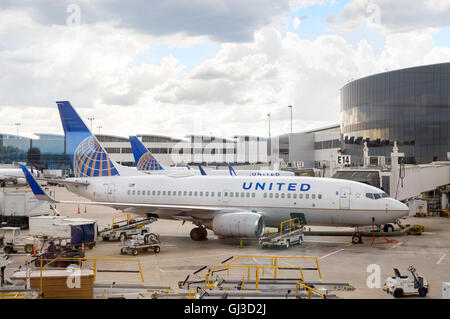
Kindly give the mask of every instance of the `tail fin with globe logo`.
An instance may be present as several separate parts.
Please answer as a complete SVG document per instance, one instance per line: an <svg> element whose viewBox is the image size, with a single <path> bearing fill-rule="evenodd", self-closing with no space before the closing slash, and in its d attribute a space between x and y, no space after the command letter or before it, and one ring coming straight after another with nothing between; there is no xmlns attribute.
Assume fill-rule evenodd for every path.
<svg viewBox="0 0 450 319"><path fill-rule="evenodd" d="M69 101L58 101L57 104L66 138L66 152L70 155L73 167L75 177L87 177L110 176L119 175L120 165L112 160L96 138L87 127L72 106Z"/></svg>

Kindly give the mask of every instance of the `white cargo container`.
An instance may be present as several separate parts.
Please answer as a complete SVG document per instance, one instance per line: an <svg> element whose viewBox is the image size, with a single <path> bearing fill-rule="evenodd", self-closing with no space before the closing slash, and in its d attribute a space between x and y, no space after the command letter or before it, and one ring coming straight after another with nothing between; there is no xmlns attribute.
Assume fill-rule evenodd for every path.
<svg viewBox="0 0 450 319"><path fill-rule="evenodd" d="M443 282L442 285L442 299L450 299L450 282Z"/></svg>
<svg viewBox="0 0 450 319"><path fill-rule="evenodd" d="M2 225L22 227L28 227L29 217L55 214L48 202L38 200L31 191L9 191L5 190L0 192L0 213Z"/></svg>

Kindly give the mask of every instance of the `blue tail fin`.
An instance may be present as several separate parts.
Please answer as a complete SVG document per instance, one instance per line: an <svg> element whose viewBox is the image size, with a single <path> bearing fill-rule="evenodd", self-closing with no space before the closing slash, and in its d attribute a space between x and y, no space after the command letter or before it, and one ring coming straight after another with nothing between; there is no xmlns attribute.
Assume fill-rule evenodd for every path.
<svg viewBox="0 0 450 319"><path fill-rule="evenodd" d="M136 136L130 136L129 138L133 153L136 165L137 170L141 171L164 170L163 166L155 159L149 151Z"/></svg>
<svg viewBox="0 0 450 319"><path fill-rule="evenodd" d="M229 172L231 176L237 176L237 175L232 166L230 165L232 164L228 164Z"/></svg>
<svg viewBox="0 0 450 319"><path fill-rule="evenodd" d="M108 176L119 175L116 165L110 158L95 136L89 130L72 106L69 101L60 101L55 103L57 103L66 139L66 152L70 155L73 167L75 177L85 177Z"/></svg>
<svg viewBox="0 0 450 319"><path fill-rule="evenodd" d="M201 165L198 165L201 175L205 175L206 176L207 175L205 171L204 170Z"/></svg>

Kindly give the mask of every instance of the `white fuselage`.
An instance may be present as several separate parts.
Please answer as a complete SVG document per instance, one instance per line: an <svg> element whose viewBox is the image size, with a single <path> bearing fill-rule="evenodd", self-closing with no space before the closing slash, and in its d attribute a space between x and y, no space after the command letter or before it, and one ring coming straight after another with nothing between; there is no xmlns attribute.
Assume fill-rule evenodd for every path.
<svg viewBox="0 0 450 319"><path fill-rule="evenodd" d="M0 169L0 181L3 182L9 182L20 185L26 185L26 180L22 170L19 168L20 169L14 168L4 168Z"/></svg>
<svg viewBox="0 0 450 319"><path fill-rule="evenodd" d="M262 215L266 226L277 227L281 222L294 217L304 217L304 222L311 225L353 226L390 223L408 214L408 207L397 200L387 197L377 199L367 198L366 194L383 194L381 190L365 184L347 180L309 177L253 177L231 176L201 176L173 177L162 175L146 175L142 176L122 176L83 178L74 178L70 180L88 182L87 186L67 186L70 191L97 202L120 203L138 203L168 205L192 205L206 207L220 207L219 214L234 211L252 211ZM163 219L171 219L181 211L157 208L133 208L133 212L139 214L154 214ZM213 219L214 213L207 211L192 210L189 215L196 219L203 220Z"/></svg>
<svg viewBox="0 0 450 319"><path fill-rule="evenodd" d="M287 171L269 170L247 170L235 169L234 171L237 176L269 176L273 177L282 176L293 176L296 175L292 172ZM180 175L184 174L186 176L201 175L200 169L188 169L184 167L172 167L162 170L156 170L142 171L147 174L160 175ZM209 176L231 176L229 170L219 169L221 170L211 169L205 169L205 173Z"/></svg>

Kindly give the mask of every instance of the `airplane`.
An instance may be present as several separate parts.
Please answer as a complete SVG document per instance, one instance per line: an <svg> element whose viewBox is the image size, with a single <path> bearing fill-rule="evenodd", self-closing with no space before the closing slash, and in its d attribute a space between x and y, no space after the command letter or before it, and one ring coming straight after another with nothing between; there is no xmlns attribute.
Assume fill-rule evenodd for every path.
<svg viewBox="0 0 450 319"><path fill-rule="evenodd" d="M165 167L159 162L136 136L129 136L131 146L136 165L136 167L139 171L143 171L147 173L153 173L164 174L175 171L188 171L192 175L204 175L201 169L197 170L192 170L189 166L185 167ZM270 170L234 170L232 166L228 163L228 170L208 170L205 174L210 175L253 176L294 176L293 172L286 171Z"/></svg>
<svg viewBox="0 0 450 319"><path fill-rule="evenodd" d="M27 183L26 179L21 168L0 168L0 186L3 187L8 186L6 185L11 184L15 186L20 185L26 185ZM39 177L40 175L39 171L34 171L32 166L31 171L35 176Z"/></svg>
<svg viewBox="0 0 450 319"><path fill-rule="evenodd" d="M409 207L390 197L378 188L355 181L327 178L276 176L200 176L172 177L168 175L130 175L122 174L122 168L110 158L69 103L70 102L57 102L66 137L67 144L73 152L74 178L69 178L70 182L65 185L69 191L91 200L86 202L56 200L48 195L36 181L25 166L21 167L33 192L37 198L52 203L98 205L108 206L127 212L165 219L189 221L197 226L190 231L191 240L207 240L207 228L219 236L230 237L260 237L264 232L264 227L278 227L282 221L297 217L306 225L343 226L352 227L387 224L395 221L409 214ZM361 236L355 227L354 237Z"/></svg>

